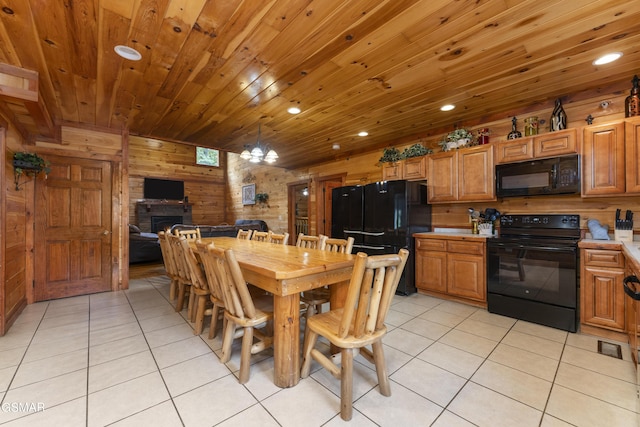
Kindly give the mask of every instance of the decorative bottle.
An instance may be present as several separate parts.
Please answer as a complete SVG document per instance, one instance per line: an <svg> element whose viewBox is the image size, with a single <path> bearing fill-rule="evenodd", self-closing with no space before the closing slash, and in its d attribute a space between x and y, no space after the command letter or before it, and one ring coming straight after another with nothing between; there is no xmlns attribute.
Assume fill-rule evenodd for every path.
<svg viewBox="0 0 640 427"><path fill-rule="evenodd" d="M525 120L525 125L524 129L525 133L525 136L530 136L537 135L538 131L538 117L533 116L526 119Z"/></svg>
<svg viewBox="0 0 640 427"><path fill-rule="evenodd" d="M561 104L561 100L558 98L555 102L555 107L552 113L550 123L550 131L556 131L566 129L567 125L567 119L566 114Z"/></svg>
<svg viewBox="0 0 640 427"><path fill-rule="evenodd" d="M635 116L640 115L640 95L639 80L637 75L634 75L632 82L633 86L631 90L630 94L625 100L625 117L631 117Z"/></svg>
<svg viewBox="0 0 640 427"><path fill-rule="evenodd" d="M521 132L517 131L516 125L517 119L516 117L513 117L512 122L512 131L507 135L507 139L510 140L515 139L523 137L522 136Z"/></svg>

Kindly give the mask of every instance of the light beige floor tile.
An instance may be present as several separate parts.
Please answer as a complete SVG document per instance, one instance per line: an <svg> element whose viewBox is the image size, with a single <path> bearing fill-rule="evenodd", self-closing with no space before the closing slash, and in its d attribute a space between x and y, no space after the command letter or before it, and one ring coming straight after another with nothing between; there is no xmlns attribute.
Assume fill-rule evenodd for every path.
<svg viewBox="0 0 640 427"><path fill-rule="evenodd" d="M422 314L418 318L426 320L440 324L448 327L453 328L463 321L466 317L445 311L442 310L437 307Z"/></svg>
<svg viewBox="0 0 640 427"><path fill-rule="evenodd" d="M635 413L566 388L559 385L554 385L550 397L546 410L548 414L554 417L576 426L585 427L600 427L604 426L629 427L637 427L637 418Z"/></svg>
<svg viewBox="0 0 640 427"><path fill-rule="evenodd" d="M386 397L381 394L377 386L355 402L354 408L363 413L378 425L403 426L430 425L440 414L443 410L443 408L423 397L407 389L396 384L391 384L391 396Z"/></svg>
<svg viewBox="0 0 640 427"><path fill-rule="evenodd" d="M189 392L174 398L174 401L185 427L191 427L212 426L235 415L257 403L256 399L232 376L226 376L218 380L206 384ZM215 406L208 410L203 410L203 402L216 402Z"/></svg>
<svg viewBox="0 0 640 427"><path fill-rule="evenodd" d="M95 318L92 316L89 324L89 328L91 332L106 329L125 324L137 322L137 320L135 316L131 310L128 312L124 312L115 314L107 315L100 317Z"/></svg>
<svg viewBox="0 0 640 427"><path fill-rule="evenodd" d="M384 338L383 341L383 347L387 371L390 376L394 372L395 372L411 360L412 357L406 353L384 344ZM370 366L373 370L373 365L364 359L363 355L358 355L355 360L361 363L366 366Z"/></svg>
<svg viewBox="0 0 640 427"><path fill-rule="evenodd" d="M11 387L16 388L48 379L72 372L87 368L88 348L78 350L31 362L26 362L21 364L12 383Z"/></svg>
<svg viewBox="0 0 640 427"><path fill-rule="evenodd" d="M178 325L182 325L185 321L179 313L172 313L140 320L140 325L143 331L146 333Z"/></svg>
<svg viewBox="0 0 640 427"><path fill-rule="evenodd" d="M574 334L570 334L568 335L566 344L570 346L579 348L597 353L598 344L598 340L601 340L602 338L584 334L578 333Z"/></svg>
<svg viewBox="0 0 640 427"><path fill-rule="evenodd" d="M443 407L447 405L459 391L467 380L452 373L426 362L416 359L414 359L395 373L390 377L393 381L411 390Z"/></svg>
<svg viewBox="0 0 640 427"><path fill-rule="evenodd" d="M500 341L505 336L509 329L473 319L467 319L457 325L455 329L472 334L494 341Z"/></svg>
<svg viewBox="0 0 640 427"><path fill-rule="evenodd" d="M86 427L86 398L82 397L77 399L54 406L50 407L45 407L43 411L38 411L3 425L5 427L49 427L54 426L77 427Z"/></svg>
<svg viewBox="0 0 640 427"><path fill-rule="evenodd" d="M474 427L475 425L454 414L446 409L438 418L432 427Z"/></svg>
<svg viewBox="0 0 640 427"><path fill-rule="evenodd" d="M442 303L441 299L417 293L408 296L404 296L396 295L393 303L399 303L405 301L415 304L423 306L427 308L432 308Z"/></svg>
<svg viewBox="0 0 640 427"><path fill-rule="evenodd" d="M208 353L180 363L171 366L161 370L162 375L171 395L175 397L195 389L206 384L217 380L225 376L232 376L230 371L221 363L216 355L209 351ZM272 376L269 382L275 387ZM252 375L251 381L253 381L255 375Z"/></svg>
<svg viewBox="0 0 640 427"><path fill-rule="evenodd" d="M417 355L434 342L434 341L420 335L412 333L401 328L392 330L386 334L383 339L384 344L404 352L413 356Z"/></svg>
<svg viewBox="0 0 640 427"><path fill-rule="evenodd" d="M631 411L635 411L637 406L636 389L636 384L614 378L604 374L565 363L560 363L560 365L555 383L559 385L621 407Z"/></svg>
<svg viewBox="0 0 640 427"><path fill-rule="evenodd" d="M420 359L467 379L471 377L485 359L481 357L447 345L437 341L417 356Z"/></svg>
<svg viewBox="0 0 640 427"><path fill-rule="evenodd" d="M3 392L7 390L15 374L18 369L17 363L15 366L11 366L3 368L0 368L0 392Z"/></svg>
<svg viewBox="0 0 640 427"><path fill-rule="evenodd" d="M513 327L513 330L553 341L564 344L569 334L569 332L562 330L541 325L520 320L519 319Z"/></svg>
<svg viewBox="0 0 640 427"><path fill-rule="evenodd" d="M118 291L116 292L106 292L95 294L90 295L90 299L89 303L91 311L98 310L106 307L110 307L123 305L128 306L129 304L128 300L124 291Z"/></svg>
<svg viewBox="0 0 640 427"><path fill-rule="evenodd" d="M145 335L149 344L152 349L158 347L171 343L184 340L185 339L193 336L193 330L187 323L183 322L176 325L146 333Z"/></svg>
<svg viewBox="0 0 640 427"><path fill-rule="evenodd" d="M14 348L2 351L0 351L0 369L17 366L21 361L26 351L26 347L22 348ZM0 338L0 346L2 342Z"/></svg>
<svg viewBox="0 0 640 427"><path fill-rule="evenodd" d="M490 360L548 381L553 381L559 364L559 360L540 355L529 351L507 345L500 343L488 358Z"/></svg>
<svg viewBox="0 0 640 427"><path fill-rule="evenodd" d="M470 316L478 310L482 310L475 307L460 303L452 301L445 300L437 306L437 309L444 311L461 316L465 317L465 318Z"/></svg>
<svg viewBox="0 0 640 427"><path fill-rule="evenodd" d="M534 376L530 375L518 370L488 360L486 360L470 380L492 390L512 398L536 409L543 411L551 389L552 383Z"/></svg>
<svg viewBox="0 0 640 427"><path fill-rule="evenodd" d="M136 309L135 314L139 321L147 320L147 319L175 313L175 307L166 303L166 300L164 304L151 307L143 309Z"/></svg>
<svg viewBox="0 0 640 427"><path fill-rule="evenodd" d="M110 305L102 307L94 308L90 309L90 320L93 321L100 319L104 317L110 317L114 320L121 315L132 314L133 310L127 301L125 304L117 305Z"/></svg>
<svg viewBox="0 0 640 427"><path fill-rule="evenodd" d="M169 395L159 373L156 372L89 394L88 401L88 427L103 426L118 421L156 405L169 399Z"/></svg>
<svg viewBox="0 0 640 427"><path fill-rule="evenodd" d="M10 331L15 328L27 324L39 323L43 317L49 304L47 301L27 305L11 327Z"/></svg>
<svg viewBox="0 0 640 427"><path fill-rule="evenodd" d="M148 350L149 348L143 334L137 335L121 339L90 347L89 352L89 365L92 366L137 353Z"/></svg>
<svg viewBox="0 0 640 427"><path fill-rule="evenodd" d="M621 360L608 356L573 347L567 346L564 351L561 361L567 363L597 372L606 373L608 376L629 382L634 382L636 377L635 369L632 362Z"/></svg>
<svg viewBox="0 0 640 427"><path fill-rule="evenodd" d="M91 347L120 340L124 338L132 337L141 334L142 332L137 322L129 323L118 325L112 327L90 332L90 345Z"/></svg>
<svg viewBox="0 0 640 427"><path fill-rule="evenodd" d="M474 320L490 324L500 327L509 329L516 323L516 319L488 312L489 311L479 309L467 318Z"/></svg>
<svg viewBox="0 0 640 427"><path fill-rule="evenodd" d="M87 374L86 370L80 370L32 384L23 387L10 389L5 395L3 403L16 402L43 404L45 408L51 408L57 405L77 399L86 395L86 388ZM0 411L0 424L6 421L16 419L24 414Z"/></svg>
<svg viewBox="0 0 640 427"><path fill-rule="evenodd" d="M89 367L89 376L88 387L89 393L93 393L157 371L157 367L149 349L135 354L126 356L104 363Z"/></svg>
<svg viewBox="0 0 640 427"><path fill-rule="evenodd" d="M437 340L445 334L451 329L450 327L421 318L418 317L405 323L401 328L408 331L422 336L428 338L432 340Z"/></svg>
<svg viewBox="0 0 640 427"><path fill-rule="evenodd" d="M49 300L49 305L43 318L53 317L78 312L88 311L89 307L89 295L53 300Z"/></svg>
<svg viewBox="0 0 640 427"><path fill-rule="evenodd" d="M429 308L423 305L419 304L415 304L408 301L403 301L397 303L393 305L393 310L413 316L417 316L427 311Z"/></svg>
<svg viewBox="0 0 640 427"><path fill-rule="evenodd" d="M56 328L65 329L72 329L68 327L86 323L89 319L89 312L87 311L78 312L52 317L45 317L39 325L38 332L43 332L47 334Z"/></svg>
<svg viewBox="0 0 640 427"><path fill-rule="evenodd" d="M388 313L385 319L385 323L387 327L392 326L399 326L408 321L414 318L414 316L394 310L391 308Z"/></svg>
<svg viewBox="0 0 640 427"><path fill-rule="evenodd" d="M200 337L191 335L191 336L179 341L153 348L153 354L160 369L188 360L207 353L213 353L207 345Z"/></svg>
<svg viewBox="0 0 640 427"><path fill-rule="evenodd" d="M502 343L525 350L529 351L548 357L559 360L562 354L563 348L563 344L558 342L523 333L518 331L511 330L503 339Z"/></svg>
<svg viewBox="0 0 640 427"><path fill-rule="evenodd" d="M440 342L484 358L488 356L493 350L497 346L498 342L471 334L455 329L453 329L439 340Z"/></svg>
<svg viewBox="0 0 640 427"><path fill-rule="evenodd" d="M259 404L255 404L232 417L217 425L219 427L278 427L279 425L271 415Z"/></svg>
<svg viewBox="0 0 640 427"><path fill-rule="evenodd" d="M51 357L62 354L68 353L82 349L88 348L88 338L86 333L83 334L75 335L58 340L49 342L37 343L32 343L27 350L24 358L23 363L30 362Z"/></svg>
<svg viewBox="0 0 640 427"><path fill-rule="evenodd" d="M540 427L573 427L573 425L565 422L550 415L546 413L543 416L542 421L540 425Z"/></svg>
<svg viewBox="0 0 640 427"><path fill-rule="evenodd" d="M481 427L507 426L530 427L537 427L541 421L542 412L472 382L468 382L451 403L447 409L468 421Z"/></svg>
<svg viewBox="0 0 640 427"><path fill-rule="evenodd" d="M143 426L164 427L173 427L182 426L182 423L172 402L166 401L123 419L110 425L113 427L139 427Z"/></svg>
<svg viewBox="0 0 640 427"><path fill-rule="evenodd" d="M274 384L274 366L272 357L251 365L251 372L250 381L245 384L245 386L255 398L261 401L281 390L282 389ZM230 371L223 365L228 373ZM217 359L216 355L212 356Z"/></svg>
<svg viewBox="0 0 640 427"><path fill-rule="evenodd" d="M74 324L72 328L68 325L57 326L49 329L39 329L34 336L32 342L33 345L41 344L45 344L66 339L80 335L84 336L86 340L86 335L89 329L89 324L88 319Z"/></svg>
<svg viewBox="0 0 640 427"><path fill-rule="evenodd" d="M292 388L284 389L262 401L263 406L276 420L280 424L284 427L295 427L304 425L313 426L318 426L322 425L337 415L340 410L340 398L325 388L312 378L307 378L300 381L298 385ZM296 408L295 412L291 408Z"/></svg>

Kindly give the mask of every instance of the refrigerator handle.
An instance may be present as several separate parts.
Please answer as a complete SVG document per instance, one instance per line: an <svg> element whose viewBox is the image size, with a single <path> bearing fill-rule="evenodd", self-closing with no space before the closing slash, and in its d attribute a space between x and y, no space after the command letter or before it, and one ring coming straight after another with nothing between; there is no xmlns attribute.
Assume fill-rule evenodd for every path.
<svg viewBox="0 0 640 427"><path fill-rule="evenodd" d="M383 250L386 248L383 246L377 246L359 245L354 245L354 248L370 249L375 250Z"/></svg>
<svg viewBox="0 0 640 427"><path fill-rule="evenodd" d="M361 232L361 234L369 236L384 236L385 234L385 232Z"/></svg>

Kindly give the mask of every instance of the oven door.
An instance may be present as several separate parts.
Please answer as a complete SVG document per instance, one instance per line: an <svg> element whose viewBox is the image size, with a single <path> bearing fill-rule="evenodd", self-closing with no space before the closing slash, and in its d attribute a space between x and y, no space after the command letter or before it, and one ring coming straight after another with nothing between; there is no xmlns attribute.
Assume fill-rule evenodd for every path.
<svg viewBox="0 0 640 427"><path fill-rule="evenodd" d="M487 291L494 294L574 309L577 308L577 285L578 249L575 243L552 243L548 241L524 240L506 240L496 239L488 241L487 278Z"/></svg>

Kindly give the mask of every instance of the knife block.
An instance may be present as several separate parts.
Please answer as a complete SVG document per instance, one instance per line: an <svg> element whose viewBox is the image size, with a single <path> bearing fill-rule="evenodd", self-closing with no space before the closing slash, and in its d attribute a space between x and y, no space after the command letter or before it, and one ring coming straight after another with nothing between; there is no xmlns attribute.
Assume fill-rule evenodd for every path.
<svg viewBox="0 0 640 427"><path fill-rule="evenodd" d="M621 230L615 229L614 232L614 238L616 241L631 242L633 241L633 230Z"/></svg>

